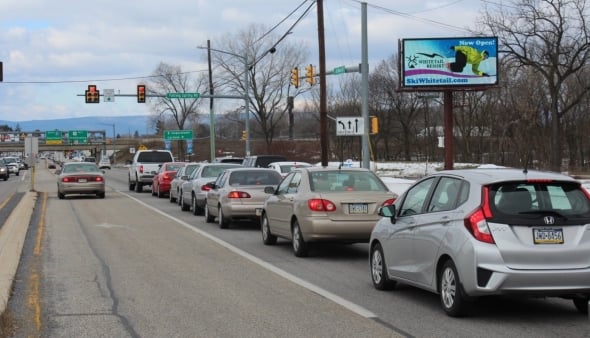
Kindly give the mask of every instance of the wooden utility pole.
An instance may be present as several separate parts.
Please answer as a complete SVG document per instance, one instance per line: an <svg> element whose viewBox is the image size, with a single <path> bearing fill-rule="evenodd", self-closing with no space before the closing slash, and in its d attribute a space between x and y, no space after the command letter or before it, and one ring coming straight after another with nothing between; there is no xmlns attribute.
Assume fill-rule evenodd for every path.
<svg viewBox="0 0 590 338"><path fill-rule="evenodd" d="M329 156L328 120L327 105L326 75L325 66L325 45L324 32L323 9L323 0L317 0L317 10L318 32L319 56L319 74L320 96L320 132L321 154L321 165L324 167L328 166Z"/></svg>

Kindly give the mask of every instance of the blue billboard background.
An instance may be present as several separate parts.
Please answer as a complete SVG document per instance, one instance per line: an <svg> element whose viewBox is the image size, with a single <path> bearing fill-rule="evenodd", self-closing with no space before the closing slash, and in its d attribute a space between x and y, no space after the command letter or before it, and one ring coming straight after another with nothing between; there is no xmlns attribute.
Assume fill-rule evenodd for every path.
<svg viewBox="0 0 590 338"><path fill-rule="evenodd" d="M497 37L484 37L470 38L447 38L403 39L400 60L402 64L401 80L403 87L450 87L489 86L498 84L498 78Z"/></svg>

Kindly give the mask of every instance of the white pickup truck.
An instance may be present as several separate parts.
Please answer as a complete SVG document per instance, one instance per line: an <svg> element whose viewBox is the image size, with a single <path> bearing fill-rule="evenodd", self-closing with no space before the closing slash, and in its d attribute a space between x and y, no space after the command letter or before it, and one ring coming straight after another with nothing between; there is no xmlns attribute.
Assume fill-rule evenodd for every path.
<svg viewBox="0 0 590 338"><path fill-rule="evenodd" d="M128 179L129 190L138 192L142 192L143 186L147 185L151 187L154 174L152 173L158 171L161 165L166 162L175 162L171 152L167 150L138 150L135 154L131 164L130 163Z"/></svg>

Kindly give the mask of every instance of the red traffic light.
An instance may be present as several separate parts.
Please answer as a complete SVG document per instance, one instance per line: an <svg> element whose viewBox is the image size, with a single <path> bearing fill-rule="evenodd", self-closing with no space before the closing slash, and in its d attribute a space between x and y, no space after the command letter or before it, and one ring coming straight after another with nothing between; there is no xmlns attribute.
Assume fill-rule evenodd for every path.
<svg viewBox="0 0 590 338"><path fill-rule="evenodd" d="M98 91L96 85L88 85L88 89L85 92L85 102L88 103L99 103L100 99L100 91Z"/></svg>
<svg viewBox="0 0 590 338"><path fill-rule="evenodd" d="M144 85L137 85L137 102L140 103L145 103L146 101L146 86Z"/></svg>

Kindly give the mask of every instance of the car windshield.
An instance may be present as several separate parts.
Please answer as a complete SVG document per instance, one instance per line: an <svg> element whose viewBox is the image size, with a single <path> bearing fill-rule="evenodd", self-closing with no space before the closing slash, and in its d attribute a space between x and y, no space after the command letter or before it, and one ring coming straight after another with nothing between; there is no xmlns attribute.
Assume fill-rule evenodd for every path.
<svg viewBox="0 0 590 338"><path fill-rule="evenodd" d="M172 161L172 159L169 153L167 152L161 151L156 151L152 152L143 152L140 154L138 156L137 162L148 163L160 163Z"/></svg>
<svg viewBox="0 0 590 338"><path fill-rule="evenodd" d="M388 191L387 187L380 181L378 177L371 172L365 171L351 171L337 170L333 171L310 172L311 190L317 192L342 191Z"/></svg>
<svg viewBox="0 0 590 338"><path fill-rule="evenodd" d="M571 182L530 182L511 182L500 184L492 185L489 190L492 212L496 212L502 215L510 216L515 215L534 215L551 213L558 216L569 217L590 217L590 203L579 184Z"/></svg>

